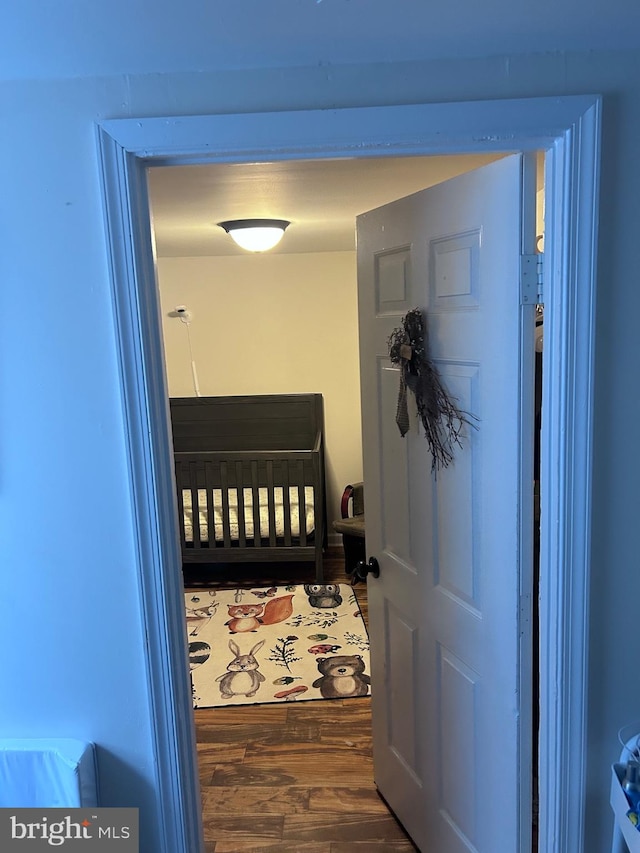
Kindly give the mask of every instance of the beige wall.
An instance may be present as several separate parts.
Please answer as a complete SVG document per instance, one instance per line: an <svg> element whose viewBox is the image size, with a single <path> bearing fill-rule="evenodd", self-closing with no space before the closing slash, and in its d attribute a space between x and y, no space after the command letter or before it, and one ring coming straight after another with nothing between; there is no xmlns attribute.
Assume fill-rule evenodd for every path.
<svg viewBox="0 0 640 853"><path fill-rule="evenodd" d="M194 315L189 329L201 396L215 395L322 392L325 411L326 465L329 521L339 516L340 497L346 484L362 479L362 461L358 351L356 265L355 251L331 253L204 258L159 258L158 268L169 392L171 396L194 396L187 330L182 322L167 315L178 305L186 305Z"/></svg>

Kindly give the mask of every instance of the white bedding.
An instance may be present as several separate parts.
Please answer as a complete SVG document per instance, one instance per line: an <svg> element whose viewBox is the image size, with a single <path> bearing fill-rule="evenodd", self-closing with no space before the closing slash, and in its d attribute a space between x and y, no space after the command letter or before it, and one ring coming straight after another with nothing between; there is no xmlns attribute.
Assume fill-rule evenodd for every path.
<svg viewBox="0 0 640 853"><path fill-rule="evenodd" d="M237 541L239 537L238 510L238 489L232 488L228 490L230 535L231 539ZM199 489L197 499L199 518L200 541L205 542L209 540L206 489ZM186 542L193 542L193 519L192 492L185 488L182 493L183 498L185 538ZM285 532L285 509L283 503L283 487L274 487L276 537L283 537ZM223 510L221 489L212 489L215 532L215 539L223 542ZM291 535L297 538L300 534L299 501L298 487L289 487L290 505ZM269 539L268 488L259 488L260 523L260 537ZM254 537L253 493L251 488L244 488L245 524L245 535L248 540ZM304 490L305 502L305 531L308 536L314 529L314 491L312 486L306 486Z"/></svg>

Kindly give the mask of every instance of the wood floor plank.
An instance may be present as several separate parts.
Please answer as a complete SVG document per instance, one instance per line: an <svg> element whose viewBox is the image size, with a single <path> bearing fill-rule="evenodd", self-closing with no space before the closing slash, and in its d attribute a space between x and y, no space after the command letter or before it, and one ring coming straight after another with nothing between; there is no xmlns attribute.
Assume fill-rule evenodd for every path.
<svg viewBox="0 0 640 853"><path fill-rule="evenodd" d="M239 742L235 743L215 742L198 742L197 749L198 760L207 763L234 762L241 763L245 756L247 747L246 743Z"/></svg>
<svg viewBox="0 0 640 853"><path fill-rule="evenodd" d="M208 815L203 818L203 828L205 841L213 839L217 843L221 840L232 840L239 842L263 843L272 840L278 840L282 839L284 818L280 815L261 814L256 812L248 812L242 815Z"/></svg>
<svg viewBox="0 0 640 853"><path fill-rule="evenodd" d="M313 765L331 767L337 763L345 764L351 761L358 762L359 759L369 759L371 755L371 736L351 733L349 737L336 732L335 740L327 742L318 737L318 740L288 740L272 743L247 743L243 763L253 766L258 766L275 761L297 761L301 759Z"/></svg>
<svg viewBox="0 0 640 853"><path fill-rule="evenodd" d="M378 793L372 781L369 786L353 787L314 787L309 790L308 811L337 814L346 813L354 813L359 815L378 814L386 815L390 812Z"/></svg>
<svg viewBox="0 0 640 853"><path fill-rule="evenodd" d="M229 765L219 765L208 779L207 785L213 787L219 786L223 787L246 786L277 787L285 788L289 786L305 786L304 782L300 783L294 773L278 768L264 768L248 767L244 765L237 766Z"/></svg>
<svg viewBox="0 0 640 853"><path fill-rule="evenodd" d="M287 741L300 742L308 741L313 742L322 740L321 726L317 721L285 723L278 725L263 725L213 726L199 727L197 731L197 739L199 744L214 743L251 743L256 749L262 745L275 745Z"/></svg>
<svg viewBox="0 0 640 853"><path fill-rule="evenodd" d="M209 781L208 785L248 784L292 786L301 786L310 787L319 781L317 773L307 759L306 763L301 759L287 768L286 772L269 771L267 767L252 767L244 766L234 773L218 767ZM358 785L362 784L363 777L368 780L373 778L373 770L372 763L368 762L364 767L353 767L347 761L343 764L338 763L322 772L322 784L328 786L349 784Z"/></svg>
<svg viewBox="0 0 640 853"><path fill-rule="evenodd" d="M257 812L265 814L274 814L283 815L293 813L306 813L309 809L310 792L308 788L300 787L286 787L249 786L245 785L229 787L219 786L203 788L202 793L203 812L207 814L221 814Z"/></svg>
<svg viewBox="0 0 640 853"><path fill-rule="evenodd" d="M233 726L248 723L254 725L258 724L275 725L287 721L288 711L287 703L273 703L271 704L230 706L196 709L194 713L196 727L212 725L228 725Z"/></svg>
<svg viewBox="0 0 640 853"><path fill-rule="evenodd" d="M313 720L323 724L344 724L345 718L356 720L361 720L363 724L371 726L371 701L370 696L350 699L313 700L290 703L287 720L292 722L302 720L308 721Z"/></svg>
<svg viewBox="0 0 640 853"><path fill-rule="evenodd" d="M418 850L408 838L404 840L391 841L387 840L379 842L370 840L361 842L356 841L340 842L331 842L330 849L330 853L414 853ZM438 853L435 850L431 851L424 850L423 853Z"/></svg>
<svg viewBox="0 0 640 853"><path fill-rule="evenodd" d="M331 842L286 842L281 840L274 842L266 842L257 844L253 842L242 842L222 840L217 842L214 853L331 853Z"/></svg>
<svg viewBox="0 0 640 853"><path fill-rule="evenodd" d="M404 834L392 815L360 815L352 813L342 813L336 818L329 820L326 813L310 813L306 815L286 815L284 821L283 840L350 841L372 841L381 842L406 840Z"/></svg>
<svg viewBox="0 0 640 853"><path fill-rule="evenodd" d="M292 784L314 785L321 776L324 785L360 784L364 780L373 779L373 765L371 753L366 749L359 749L357 745L353 747L319 743L287 744L271 748L267 746L256 751L249 743L242 767L253 770L266 770L275 766L284 767L293 780Z"/></svg>
<svg viewBox="0 0 640 853"><path fill-rule="evenodd" d="M199 776L201 786L208 786L213 775L222 762L227 762L241 765L246 753L246 748L244 745L234 746L227 744L215 745L217 744L197 744Z"/></svg>
<svg viewBox="0 0 640 853"><path fill-rule="evenodd" d="M212 768L207 766L203 766L200 762L198 768L199 783L201 790L210 785L214 776L217 767Z"/></svg>

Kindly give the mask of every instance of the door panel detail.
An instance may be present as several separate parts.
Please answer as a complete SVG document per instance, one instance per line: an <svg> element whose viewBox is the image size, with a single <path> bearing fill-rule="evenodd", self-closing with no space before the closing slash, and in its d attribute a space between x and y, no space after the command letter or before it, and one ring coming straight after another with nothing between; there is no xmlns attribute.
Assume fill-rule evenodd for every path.
<svg viewBox="0 0 640 853"><path fill-rule="evenodd" d="M474 428L466 426L462 440L463 448L455 448L455 463L433 480L433 513L435 538L434 545L434 585L439 585L447 589L449 593L476 610L480 607L480 583L481 573L479 561L481 532L477 523L477 509L480 504L480 490L477 482L476 447ZM473 400L478 397L474 387L477 383L479 374L478 365L463 365L440 361L437 367L448 390L463 410L472 412Z"/></svg>
<svg viewBox="0 0 640 853"><path fill-rule="evenodd" d="M479 676L454 654L442 645L438 645L440 745L439 776L441 781L440 794L440 808L446 815L450 826L464 843L464 849L473 850L476 839L476 791L478 783L476 760L476 746Z"/></svg>
<svg viewBox="0 0 640 853"><path fill-rule="evenodd" d="M394 417L397 401L400 373L388 358L379 358L378 363L378 381L381 406L379 414L384 450L379 456L380 471L382 522L381 532L382 548L390 555L397 557L406 564L412 564L409 513L409 463L407 450L408 445L401 437Z"/></svg>
<svg viewBox="0 0 640 853"><path fill-rule="evenodd" d="M430 242L431 294L431 309L442 310L457 308L477 308L479 303L479 274L480 230L434 240Z"/></svg>
<svg viewBox="0 0 640 853"><path fill-rule="evenodd" d="M390 669L389 689L395 698L393 710L388 719L388 740L389 746L416 782L420 783L419 756L416 733L416 694L412 674L417 670L418 628L393 606L386 607L386 616Z"/></svg>
<svg viewBox="0 0 640 853"><path fill-rule="evenodd" d="M410 251L408 247L400 247L388 251L377 253L374 260L375 268L374 276L376 299L376 312L378 316L403 313L408 310L408 302L410 290Z"/></svg>

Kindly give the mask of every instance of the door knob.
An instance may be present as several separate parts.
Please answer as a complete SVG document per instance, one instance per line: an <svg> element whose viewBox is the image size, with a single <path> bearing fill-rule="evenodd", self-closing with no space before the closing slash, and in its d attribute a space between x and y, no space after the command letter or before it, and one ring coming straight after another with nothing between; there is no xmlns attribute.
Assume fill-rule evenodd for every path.
<svg viewBox="0 0 640 853"><path fill-rule="evenodd" d="M364 582L368 574L370 574L374 577L379 577L380 571L379 565L377 559L374 557L370 557L368 563L360 560L353 569L348 570L348 573L351 577L351 585L353 586L359 582Z"/></svg>

